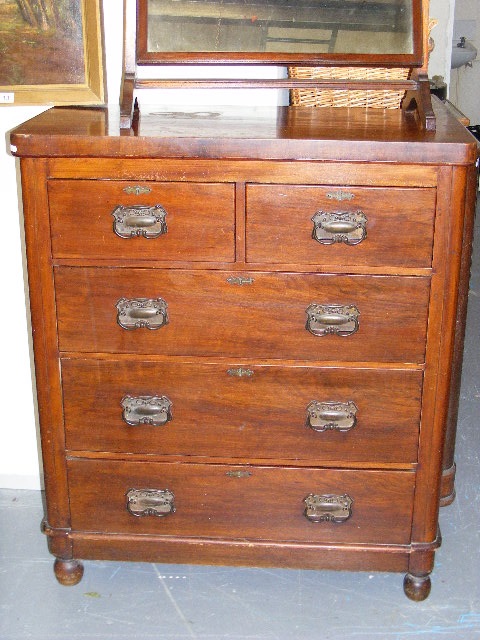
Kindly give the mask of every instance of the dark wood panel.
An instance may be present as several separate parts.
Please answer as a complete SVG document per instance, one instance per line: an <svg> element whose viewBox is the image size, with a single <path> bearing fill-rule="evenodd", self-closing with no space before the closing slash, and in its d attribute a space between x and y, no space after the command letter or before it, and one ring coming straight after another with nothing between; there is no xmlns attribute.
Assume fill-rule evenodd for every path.
<svg viewBox="0 0 480 640"><path fill-rule="evenodd" d="M454 500L455 494L454 486L456 465L454 460L456 435L460 395L467 308L469 293L469 283L474 232L474 216L470 214L475 210L475 205L478 192L478 174L476 168L471 167L466 176L464 225L462 237L462 246L459 279L458 299L452 360L452 366L446 427L446 433L443 457L443 468L440 506L446 506Z"/></svg>
<svg viewBox="0 0 480 640"><path fill-rule="evenodd" d="M331 367L311 367L249 366L250 375L232 376L241 366L237 363L213 364L116 359L96 361L94 359L62 359L62 376L65 406L67 448L73 450L166 455L297 460L310 460L311 464L333 462L411 463L416 461L420 407L422 372L410 370L347 369ZM314 400L325 402L354 402L358 410L356 424L349 431L327 430L318 432L307 426L308 416L307 407ZM123 418L122 399L126 396L166 396L172 403L172 419L163 425L139 424L132 427Z"/></svg>
<svg viewBox="0 0 480 640"><path fill-rule="evenodd" d="M68 461L73 529L79 531L100 531L108 533L125 533L194 536L211 536L217 538L312 542L331 542L407 544L410 540L412 505L415 474L411 472L395 472L257 467L234 467L222 465L123 463L74 459ZM304 499L311 493L322 495L348 495L353 501L351 518L343 522L312 523L304 515ZM126 494L132 489L151 489L168 490L174 494L176 511L164 517L149 516L137 517L128 512ZM241 477L229 475L240 471Z"/></svg>
<svg viewBox="0 0 480 640"><path fill-rule="evenodd" d="M65 449L65 436L63 428L63 417L61 377L58 359L57 332L54 280L50 262L51 247L48 220L48 206L46 182L47 167L45 159L21 159L23 210L24 214L26 250L29 273L29 300L36 380L36 396L38 403L38 416L42 446L42 461L44 473L45 494L47 502L45 516L52 526L64 529L70 526L70 514L66 464L64 455ZM71 552L71 543L65 535L50 544L51 552L66 556Z"/></svg>
<svg viewBox="0 0 480 640"><path fill-rule="evenodd" d="M146 353L172 355L201 355L226 354L235 357L303 359L321 361L379 361L422 362L424 358L429 279L420 277L350 276L251 272L241 274L248 281L242 286L228 280L239 275L218 271L188 271L59 267L55 269L60 350L67 351ZM307 309L312 303L355 305L360 312L359 331L349 336L330 335L316 336L306 329ZM117 301L124 299L160 297L167 302L169 323L156 330L122 328L117 321Z"/></svg>
<svg viewBox="0 0 480 640"><path fill-rule="evenodd" d="M318 264L327 265L425 267L431 267L435 200L435 189L425 189L373 188L257 185L249 184L247 188L247 262ZM311 219L317 212L349 214L362 213L366 218L366 237L353 247L341 241L327 245L319 243L312 235L315 226Z"/></svg>
<svg viewBox="0 0 480 640"><path fill-rule="evenodd" d="M205 538L200 539L175 537L142 536L113 534L79 533L75 532L70 535L73 545L74 558L119 561L125 560L158 563L200 564L227 566L273 567L310 569L317 570L341 570L364 571L380 571L403 572L407 571L411 548L403 545L365 545L286 543L276 543L224 540Z"/></svg>
<svg viewBox="0 0 480 640"><path fill-rule="evenodd" d="M82 180L70 181L57 180L49 182L49 194L53 255L58 258L125 258L167 260L180 260L230 262L235 259L234 244L234 186L230 184L190 184L179 182L166 183L113 181L103 180L92 181ZM137 237L125 238L119 237L114 231L114 219L111 213L119 206L132 207L161 205L165 211L166 233L154 238ZM148 189L148 193L126 193L124 189L135 188Z"/></svg>
<svg viewBox="0 0 480 640"><path fill-rule="evenodd" d="M207 112L185 107L177 111L155 108L153 113L143 112L134 135L120 135L119 123L107 110L66 108L49 110L15 129L10 137L16 155L52 157L123 158L194 158L308 160L346 161L356 163L372 162L413 163L447 163L470 164L476 161L477 149L475 139L445 108L440 101L434 101L437 128L435 132L425 131L414 117L407 117L401 109L370 109L290 107L266 108L223 108Z"/></svg>
<svg viewBox="0 0 480 640"><path fill-rule="evenodd" d="M157 159L139 158L127 158L117 159L105 158L100 159L90 158L48 158L49 175L53 178L62 179L90 179L178 181L179 177L190 182L233 182L278 183L291 184L293 175L298 183L304 185L367 185L377 187L436 187L438 166L432 165L424 165L376 163L324 162L305 161L300 163L293 161L274 162L262 160L220 161L213 159L165 158L159 163Z"/></svg>

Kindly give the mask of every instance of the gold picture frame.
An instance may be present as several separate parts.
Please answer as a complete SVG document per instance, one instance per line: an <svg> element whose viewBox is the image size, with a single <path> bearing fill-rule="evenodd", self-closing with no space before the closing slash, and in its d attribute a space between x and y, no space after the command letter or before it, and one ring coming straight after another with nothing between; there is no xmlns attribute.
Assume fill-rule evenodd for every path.
<svg viewBox="0 0 480 640"><path fill-rule="evenodd" d="M0 76L0 92L3 96L3 102L17 105L100 105L106 102L103 49L101 0L54 0L38 2L34 0L5 0L0 5L0 43L6 64L2 66L10 76ZM38 81L32 83L32 73ZM23 63L26 57L30 62ZM12 82L5 85L5 80Z"/></svg>

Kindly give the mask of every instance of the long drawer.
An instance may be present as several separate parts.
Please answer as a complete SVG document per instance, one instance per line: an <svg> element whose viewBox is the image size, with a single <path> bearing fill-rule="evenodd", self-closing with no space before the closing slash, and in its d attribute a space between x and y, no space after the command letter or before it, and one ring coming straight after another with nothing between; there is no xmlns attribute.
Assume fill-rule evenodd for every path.
<svg viewBox="0 0 480 640"><path fill-rule="evenodd" d="M169 536L256 539L305 542L374 543L404 544L409 542L415 473L406 471L362 471L189 464L124 462L70 459L68 463L72 530L111 533L150 534Z"/></svg>
<svg viewBox="0 0 480 640"><path fill-rule="evenodd" d="M430 279L425 277L351 276L312 274L206 271L57 267L55 273L60 350L67 351L142 353L177 355L227 355L233 357L294 359L333 361L423 362L424 356Z"/></svg>
<svg viewBox="0 0 480 640"><path fill-rule="evenodd" d="M53 255L57 258L86 258L103 259L124 258L184 261L232 262L235 256L234 235L234 188L233 184L170 182L166 183L80 180L54 180L49 182L49 203L51 222Z"/></svg>
<svg viewBox="0 0 480 640"><path fill-rule="evenodd" d="M421 371L401 370L352 369L330 367L243 366L236 364L210 364L123 359L94 360L62 358L62 378L65 407L66 443L68 449L125 453L259 459L307 460L312 464L333 462L411 463L416 462L422 375Z"/></svg>
<svg viewBox="0 0 480 640"><path fill-rule="evenodd" d="M251 185L247 185L247 261L261 263L286 263L332 265L418 267L430 267L432 257L433 225L436 197L435 189L300 186L302 185Z"/></svg>

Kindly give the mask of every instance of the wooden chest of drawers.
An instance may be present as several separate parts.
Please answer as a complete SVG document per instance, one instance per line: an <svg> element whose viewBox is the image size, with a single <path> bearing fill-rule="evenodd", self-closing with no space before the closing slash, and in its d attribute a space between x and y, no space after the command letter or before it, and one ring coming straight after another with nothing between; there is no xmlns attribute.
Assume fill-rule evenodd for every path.
<svg viewBox="0 0 480 640"><path fill-rule="evenodd" d="M428 596L435 549L438 545L437 517L441 493L442 453L452 392L453 363L460 353L463 310L457 304L468 274L469 242L475 187L476 142L439 107L437 133L422 132L400 112L375 116L341 110L281 109L270 112L160 114L144 117L134 136L119 136L107 111L64 109L47 112L13 132L12 143L21 160L36 368L47 501L45 525L58 579L64 584L78 583L83 571L80 559L119 559L406 572L405 591L414 600Z"/></svg>

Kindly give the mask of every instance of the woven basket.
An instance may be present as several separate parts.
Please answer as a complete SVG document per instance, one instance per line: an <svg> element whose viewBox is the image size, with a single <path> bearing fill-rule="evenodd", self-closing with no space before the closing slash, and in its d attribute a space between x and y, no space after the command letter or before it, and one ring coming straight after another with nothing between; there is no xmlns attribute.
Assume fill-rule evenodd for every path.
<svg viewBox="0 0 480 640"><path fill-rule="evenodd" d="M315 89L307 88L305 89L291 89L290 94L291 104L295 106L328 107L364 107L388 109L398 109L406 91L390 90L357 90ZM403 80L407 79L411 71L407 68L331 67L289 67L288 74L290 78L336 80Z"/></svg>

